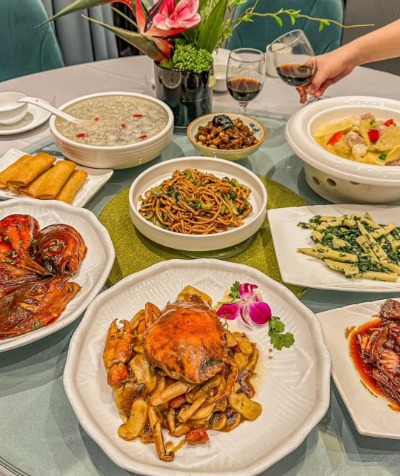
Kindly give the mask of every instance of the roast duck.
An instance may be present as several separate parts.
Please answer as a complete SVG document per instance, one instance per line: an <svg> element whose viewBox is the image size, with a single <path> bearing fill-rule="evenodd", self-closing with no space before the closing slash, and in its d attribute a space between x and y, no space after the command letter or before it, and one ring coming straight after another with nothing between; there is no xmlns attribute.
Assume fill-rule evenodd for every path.
<svg viewBox="0 0 400 476"><path fill-rule="evenodd" d="M70 281L71 277L78 272L79 267L87 252L87 248L81 235L71 226L64 224L54 224L41 229L38 220L30 215L18 214L11 214L0 220L0 339L14 337L48 325L57 319L68 304L80 290L80 285Z"/></svg>

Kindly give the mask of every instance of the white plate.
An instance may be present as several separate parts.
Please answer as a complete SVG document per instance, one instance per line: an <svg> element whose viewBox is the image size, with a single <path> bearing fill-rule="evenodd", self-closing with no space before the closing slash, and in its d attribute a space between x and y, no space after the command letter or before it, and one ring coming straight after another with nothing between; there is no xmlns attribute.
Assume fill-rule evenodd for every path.
<svg viewBox="0 0 400 476"><path fill-rule="evenodd" d="M113 245L108 232L93 213L86 209L73 207L62 202L52 200L44 201L22 198L0 203L0 219L11 214L18 213L31 215L38 219L41 228L56 223L61 223L71 225L82 235L87 247L87 254L83 261L77 274L72 277L71 281L76 282L82 286L81 290L68 304L61 316L53 323L47 326L30 332L18 337L0 340L0 352L17 348L38 340L59 330L71 323L81 315L92 300L101 290L105 283L114 261L115 253Z"/></svg>
<svg viewBox="0 0 400 476"><path fill-rule="evenodd" d="M393 222L396 226L400 226L400 207L392 207L372 205L334 204L330 205L321 205L275 209L267 211L279 267L283 282L311 288L360 292L400 292L400 279L393 283L363 279L348 279L342 273L333 271L321 260L303 254L296 251L300 247L310 247L314 245L310 237L311 232L298 226L298 222L306 222L315 215L323 215L338 216L344 214L356 213L363 214L367 211L371 213L374 219L380 223L385 224Z"/></svg>
<svg viewBox="0 0 400 476"><path fill-rule="evenodd" d="M379 312L380 306L385 300L366 302L361 304L348 306L324 312L317 314L322 326L326 343L330 352L332 360L332 377L359 433L365 435L376 437L400 439L400 414L390 409L387 400L383 397L373 395L363 384L349 354L349 342L345 334L349 327L358 326L373 320L373 316Z"/></svg>
<svg viewBox="0 0 400 476"><path fill-rule="evenodd" d="M105 169L94 169L81 166L77 167L87 172L88 174L86 181L78 191L73 200L72 205L79 207L83 207L112 176L113 174L113 170ZM11 148L0 160L0 172L9 166L22 156L26 154L26 152ZM0 199L7 199L19 197L19 195L11 191L3 189L0 189ZM30 197L25 197L31 200L37 200ZM63 159L55 159L57 161Z"/></svg>
<svg viewBox="0 0 400 476"><path fill-rule="evenodd" d="M10 125L6 125L0 124L0 135L11 135L20 133L28 131L33 129L39 126L45 122L50 118L52 113L29 103L28 108L28 112L26 116L22 120L15 124Z"/></svg>
<svg viewBox="0 0 400 476"><path fill-rule="evenodd" d="M129 276L98 296L88 308L70 343L64 374L64 386L70 402L83 428L115 463L129 471L145 475L204 476L208 475L245 476L258 474L297 448L324 415L329 405L330 379L330 359L318 320L287 288L254 269L246 266L212 259L193 260L168 260ZM161 307L174 298L185 285L190 284L209 294L215 303L236 280L257 284L264 300L269 302L275 315L281 316L289 331L294 333L296 342L291 348L272 352L266 327L250 331L241 327L258 346L261 354L257 368L256 393L254 399L263 405L263 413L256 421L243 423L233 431L228 433L209 431L210 440L206 445L185 446L176 454L173 462L163 463L158 458L153 444L146 445L137 440L129 442L118 437L117 430L122 422L113 400L113 392L106 382L106 373L103 367L102 354L107 330L113 319L128 319L149 300Z"/></svg>

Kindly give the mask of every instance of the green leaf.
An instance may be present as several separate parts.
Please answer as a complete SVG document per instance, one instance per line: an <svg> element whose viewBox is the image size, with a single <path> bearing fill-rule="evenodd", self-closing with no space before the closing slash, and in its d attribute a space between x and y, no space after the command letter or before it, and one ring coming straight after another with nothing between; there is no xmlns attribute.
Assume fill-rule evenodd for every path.
<svg viewBox="0 0 400 476"><path fill-rule="evenodd" d="M274 316L270 319L269 324L271 335L273 332L277 332L279 333L284 331L285 329L285 324L281 321L279 317Z"/></svg>
<svg viewBox="0 0 400 476"><path fill-rule="evenodd" d="M115 34L119 37L135 47L155 61L160 62L168 58L164 55L152 40L145 36L139 33L133 32L117 27L110 25L104 23L88 17L82 15L84 18L102 26ZM158 41L162 41L161 39Z"/></svg>
<svg viewBox="0 0 400 476"><path fill-rule="evenodd" d="M76 0L71 3L62 9L48 20L43 23L47 23L53 21L61 17L70 13L79 11L83 9L89 8L104 4L111 3L111 0Z"/></svg>
<svg viewBox="0 0 400 476"><path fill-rule="evenodd" d="M274 348L281 351L283 347L289 348L294 344L295 340L293 334L289 332L283 333L285 329L285 324L281 321L279 317L273 315L269 322L269 329L268 334L270 337L270 341Z"/></svg>
<svg viewBox="0 0 400 476"><path fill-rule="evenodd" d="M278 16L275 15L274 18L280 27L282 27L283 23L282 19Z"/></svg>
<svg viewBox="0 0 400 476"><path fill-rule="evenodd" d="M207 17L202 19L202 26L197 40L196 47L198 49L204 49L212 53L215 49L217 45L221 35L222 27L227 6L227 0L220 0L216 5L211 12Z"/></svg>
<svg viewBox="0 0 400 476"><path fill-rule="evenodd" d="M321 32L324 28L324 24L321 22L319 26L319 32Z"/></svg>
<svg viewBox="0 0 400 476"><path fill-rule="evenodd" d="M240 298L239 289L239 281L235 281L230 290L229 296L233 299L238 299Z"/></svg>
<svg viewBox="0 0 400 476"><path fill-rule="evenodd" d="M110 9L123 18L129 23L133 25L134 27L138 29L138 27L135 21L130 17L117 9L113 7Z"/></svg>
<svg viewBox="0 0 400 476"><path fill-rule="evenodd" d="M281 342L280 335L278 334L272 334L270 340L272 345L278 350L282 350L282 346L283 347Z"/></svg>

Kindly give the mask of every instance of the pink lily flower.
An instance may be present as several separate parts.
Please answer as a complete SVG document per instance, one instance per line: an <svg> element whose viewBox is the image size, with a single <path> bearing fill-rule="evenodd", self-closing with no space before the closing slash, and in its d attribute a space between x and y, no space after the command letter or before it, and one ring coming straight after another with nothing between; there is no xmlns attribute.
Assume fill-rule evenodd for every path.
<svg viewBox="0 0 400 476"><path fill-rule="evenodd" d="M178 29L182 28L186 30L195 26L201 21L201 18L197 11L199 7L199 0L180 0L176 5L175 0L158 0L162 3L153 19L153 23L158 29L167 31L173 29Z"/></svg>
<svg viewBox="0 0 400 476"><path fill-rule="evenodd" d="M253 284L246 283L242 284L239 284L238 289L240 297L240 300L230 303L223 304L217 311L218 317L224 318L230 320L234 320L240 317L246 324L250 325L254 323L258 325L262 325L268 322L272 316L272 312L270 307L267 303L262 301L260 295L253 291L259 287Z"/></svg>
<svg viewBox="0 0 400 476"><path fill-rule="evenodd" d="M187 30L190 26L184 26L183 24L177 28L170 28L164 29L158 28L155 24L154 20L162 9L164 8L165 3L172 2L175 8L174 0L160 0L148 11L146 15L143 9L142 2L141 0L136 0L136 19L140 33L147 37L156 38L154 37L161 38L166 41L165 37L173 37ZM198 7L198 0L191 0L197 3ZM181 0L181 3L188 0ZM201 19L199 15L199 21Z"/></svg>

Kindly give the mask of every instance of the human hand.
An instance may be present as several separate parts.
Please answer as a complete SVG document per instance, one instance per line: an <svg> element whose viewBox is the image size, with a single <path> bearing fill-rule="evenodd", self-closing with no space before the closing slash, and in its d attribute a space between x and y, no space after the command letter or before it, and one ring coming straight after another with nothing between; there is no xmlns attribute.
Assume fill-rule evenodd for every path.
<svg viewBox="0 0 400 476"><path fill-rule="evenodd" d="M340 48L331 52L314 57L316 72L310 83L302 88L297 88L300 95L300 102L304 104L307 102L307 94L313 95L317 98L321 97L329 86L339 81L350 73L354 69L354 65L350 61L342 48Z"/></svg>

